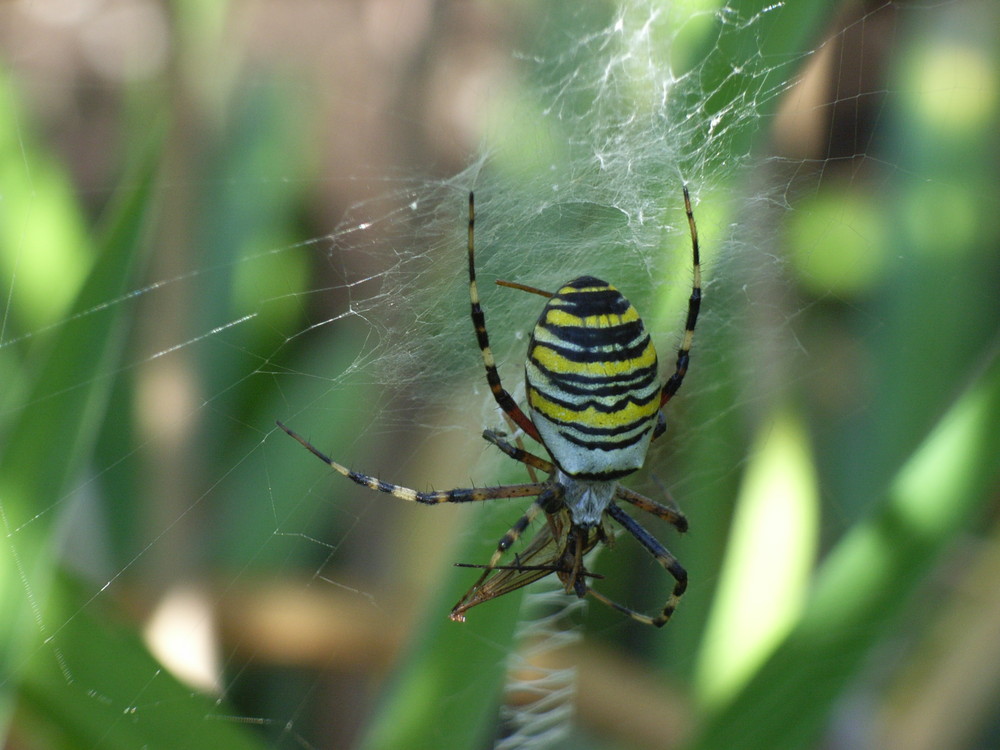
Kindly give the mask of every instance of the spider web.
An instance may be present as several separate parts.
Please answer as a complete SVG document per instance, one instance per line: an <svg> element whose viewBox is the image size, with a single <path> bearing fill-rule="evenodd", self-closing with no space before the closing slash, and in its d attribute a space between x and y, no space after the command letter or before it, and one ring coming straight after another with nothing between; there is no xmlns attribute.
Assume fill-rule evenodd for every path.
<svg viewBox="0 0 1000 750"><path fill-rule="evenodd" d="M5 199L0 374L4 444L60 442L59 419L49 425L38 414L92 390L61 464L34 497L17 496L17 486L4 486L1 600L18 613L0 633L19 645L1 678L0 718L13 734L56 746L136 746L152 741L177 704L186 704L204 723L188 729L191 747L215 740L214 731L258 729L265 747L340 747L378 732L366 723L457 560L479 562L524 507L442 508L431 511L375 496L331 474L279 432L277 417L345 465L421 490L526 480L477 438L483 427L502 427L469 326L465 260L466 193L475 190L477 270L492 343L506 387L522 401L520 363L540 302L532 295L494 287L497 278L551 290L583 272L614 282L643 313L666 368L672 364L690 291L690 242L680 193L686 183L694 195L708 299L695 340L695 365L682 393L729 394L728 407L705 417L674 408L648 465L686 466L686 474L666 478L654 471L630 484L656 497L662 484L688 505L692 487L724 483L737 468L693 463L692 433L708 434L731 413L784 386L763 379L753 393L733 383L758 371L761 360L808 355L794 335L773 228L795 202L847 170L883 169L879 111L887 92L818 90L807 85L810 66L852 64L832 56L866 27L891 42L902 10L895 2L849 8L839 19L806 4L548 3L503 10L464 4L248 5L241 12L184 11L174 27L158 5L141 1L14 4L0 12L8 47L0 97L9 192ZM172 106L171 133L148 202L156 209L140 270L107 287L84 282L99 245L94 216L143 192L143 176L119 180L115 153L107 153L115 124L157 120ZM77 326L106 320L105 351L85 374L63 372L53 380L34 381L47 359L63 357ZM841 119L872 127L845 154L793 138L810 113L855 108ZM122 611L132 612L153 652L187 685L179 694L166 670L112 648ZM564 703L517 747L550 746L571 731ZM58 729L45 728L45 689L71 693L78 712ZM510 655L510 646L488 628L461 634L498 666ZM73 640L78 633L105 633L91 665ZM767 155L755 136L761 131L784 134L785 154ZM753 343L732 344L748 315L765 322ZM55 34L57 53L32 54L23 39ZM101 667L120 660L131 681L105 683ZM118 112L106 101L131 89L126 105L145 116ZM99 122L82 122L88 93L98 99ZM626 627L596 614L597 628L612 638ZM78 83L65 76L68 61L90 71ZM911 14L938 12L951 4L907 6ZM472 612L471 620L489 621L494 602ZM121 152L142 149L134 132ZM205 710L197 690L219 699Z"/></svg>

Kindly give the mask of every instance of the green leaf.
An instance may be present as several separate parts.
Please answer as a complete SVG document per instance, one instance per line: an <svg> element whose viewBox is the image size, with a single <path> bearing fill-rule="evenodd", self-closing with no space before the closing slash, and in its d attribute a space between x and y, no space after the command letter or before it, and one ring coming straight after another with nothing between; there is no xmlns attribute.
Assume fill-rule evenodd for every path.
<svg viewBox="0 0 1000 750"><path fill-rule="evenodd" d="M62 576L54 594L71 613L46 644L35 644L21 687L21 709L69 747L104 748L108 750L204 748L215 750L251 750L264 746L216 697L198 693L182 684L154 660L131 627L116 623L108 612L90 610L101 608Z"/></svg>
<svg viewBox="0 0 1000 750"><path fill-rule="evenodd" d="M490 602L470 612L466 623L454 623L446 617L459 597L456 593L475 579L466 568L453 568L438 596L429 603L421 624L412 635L408 656L389 686L361 745L364 750L426 749L447 748L456 750L485 747L495 732L507 655L511 652L523 589ZM479 508L481 522L471 529L469 540L457 552L456 561L484 560L484 539L497 540L511 523L510 508L502 505L499 509Z"/></svg>
<svg viewBox="0 0 1000 750"><path fill-rule="evenodd" d="M694 747L703 750L732 747L777 749L806 747L825 725L831 706L857 672L866 654L898 619L899 614L955 533L964 526L994 491L1000 470L996 457L1000 452L1000 354L995 351L989 367L940 421L896 477L881 508L871 519L855 527L832 552L821 570L814 590L794 630L731 703L709 719Z"/></svg>
<svg viewBox="0 0 1000 750"><path fill-rule="evenodd" d="M111 210L106 233L98 245L97 257L68 317L54 336L47 351L40 351L27 378L33 385L17 418L9 425L0 461L0 516L5 540L0 551L0 685L15 685L26 662L27 644L62 620L48 610L49 592L59 553L54 533L68 505L67 490L72 485L90 451L107 400L122 345L127 306L106 303L123 295L132 282L134 269L145 248L143 242L158 149L151 149L130 189ZM0 694L0 727L8 722L12 693Z"/></svg>

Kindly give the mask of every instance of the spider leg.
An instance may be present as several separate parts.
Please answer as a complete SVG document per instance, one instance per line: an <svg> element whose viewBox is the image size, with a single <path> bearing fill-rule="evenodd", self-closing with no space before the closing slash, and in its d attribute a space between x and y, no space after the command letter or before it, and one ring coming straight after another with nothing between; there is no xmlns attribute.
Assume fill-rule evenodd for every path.
<svg viewBox="0 0 1000 750"><path fill-rule="evenodd" d="M508 288L516 289L548 298L554 297L554 293L549 292L527 285L516 282L512 282L499 279L495 281L496 285Z"/></svg>
<svg viewBox="0 0 1000 750"><path fill-rule="evenodd" d="M502 556L519 538L540 513L551 507L556 498L561 496L561 491L556 490L557 485L550 485L545 492L541 493L527 510L501 538L489 562L487 571L494 568Z"/></svg>
<svg viewBox="0 0 1000 750"><path fill-rule="evenodd" d="M550 462L511 444L502 438L499 433L492 430L486 429L482 435L485 440L497 447L508 456L527 465L528 467L537 469L548 474L554 473L554 465Z"/></svg>
<svg viewBox="0 0 1000 750"><path fill-rule="evenodd" d="M619 485L616 490L615 497L630 503L638 508L659 518L671 524L681 532L686 532L688 528L688 522L684 514L675 508L661 504L645 496ZM673 503L673 498L668 495L668 499Z"/></svg>
<svg viewBox="0 0 1000 750"><path fill-rule="evenodd" d="M550 482L531 483L477 488L460 488L444 491L421 492L405 487L387 482L365 474L353 471L329 458L305 439L278 421L278 426L337 472L358 484L373 490L389 494L403 500L428 504L474 502L503 498L538 496L551 486Z"/></svg>
<svg viewBox="0 0 1000 750"><path fill-rule="evenodd" d="M574 593L580 598L584 597L589 589L586 583L586 570L583 564L583 554L595 545L590 544L590 529L573 524L568 532L565 556L565 561L568 565L568 571L560 576L567 593ZM587 550L584 545L589 545Z"/></svg>
<svg viewBox="0 0 1000 750"><path fill-rule="evenodd" d="M678 350L675 371L665 383L661 392L661 406L667 403L681 386L689 365L690 351L701 302L701 277L699 244L697 230L691 206L688 189L685 185L683 189L686 215L688 220L692 243L693 265L693 287L688 303L687 317L683 340ZM653 434L658 437L663 432L659 424Z"/></svg>
<svg viewBox="0 0 1000 750"><path fill-rule="evenodd" d="M666 429L666 420L662 410L657 413L657 423L653 431L651 440L655 440L665 433Z"/></svg>
<svg viewBox="0 0 1000 750"><path fill-rule="evenodd" d="M518 449L525 452L523 436L517 432L517 427L505 412L504 418L509 427L514 435L514 443ZM526 469L531 482L538 482L536 467L526 464ZM506 433L495 433L498 438Z"/></svg>
<svg viewBox="0 0 1000 750"><path fill-rule="evenodd" d="M509 393L503 387L489 342L484 313L481 306L475 272L474 228L475 218L474 194L470 191L469 198L468 243L468 260L471 315L479 347L481 351L489 386L498 405L524 432L537 441L541 442L538 431L530 419L520 408Z"/></svg>
<svg viewBox="0 0 1000 750"><path fill-rule="evenodd" d="M606 512L645 547L670 574L676 581L672 592L660 615L653 617L636 612L615 602L588 587L587 592L603 603L641 623L661 627L668 622L687 586L687 573L672 554L615 503L610 503Z"/></svg>

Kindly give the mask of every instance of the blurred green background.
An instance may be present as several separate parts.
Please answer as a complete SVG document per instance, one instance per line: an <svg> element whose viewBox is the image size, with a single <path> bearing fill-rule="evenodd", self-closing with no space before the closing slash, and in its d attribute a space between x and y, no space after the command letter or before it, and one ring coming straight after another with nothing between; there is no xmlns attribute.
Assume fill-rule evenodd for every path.
<svg viewBox="0 0 1000 750"><path fill-rule="evenodd" d="M497 426L467 320L463 262L463 191L481 195L482 276L551 287L569 264L633 290L667 364L680 332L690 271L679 184L690 182L702 240L706 299L688 379L667 413L670 431L629 486L657 498L668 487L692 522L683 539L653 519L641 519L687 566L692 584L673 621L655 633L593 603L581 620L584 640L528 659L577 669L576 712L566 739L529 745L568 748L996 748L1000 737L1000 528L997 511L1000 440L999 10L994 2L757 4L398 2L66 0L6 3L0 11L0 729L6 748L491 748L522 596L513 594L474 610L462 627L445 617L472 578L453 561L482 562L523 507L416 509L347 484L273 427L279 417L349 465L419 489L526 480L517 466L485 462L479 430ZM650 612L665 601L671 580L627 538L596 561L605 594ZM534 300L487 288L487 314L513 390ZM641 250L610 253L605 240L642 239Z"/></svg>

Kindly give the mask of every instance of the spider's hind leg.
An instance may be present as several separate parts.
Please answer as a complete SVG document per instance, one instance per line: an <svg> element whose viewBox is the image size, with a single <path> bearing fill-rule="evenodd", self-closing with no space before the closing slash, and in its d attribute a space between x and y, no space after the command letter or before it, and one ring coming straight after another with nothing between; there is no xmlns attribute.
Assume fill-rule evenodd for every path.
<svg viewBox="0 0 1000 750"><path fill-rule="evenodd" d="M686 516L677 508L659 503L639 493L619 485L616 491L616 497L630 503L636 507L669 523L682 533L688 531L688 522ZM672 496L666 492L670 504L675 505Z"/></svg>
<svg viewBox="0 0 1000 750"><path fill-rule="evenodd" d="M587 588L590 594L603 603L641 623L661 627L668 622L687 586L687 573L674 556L616 504L611 503L605 511L640 543L675 580L675 584L670 596L659 615L652 617L639 613L613 601L593 589Z"/></svg>

